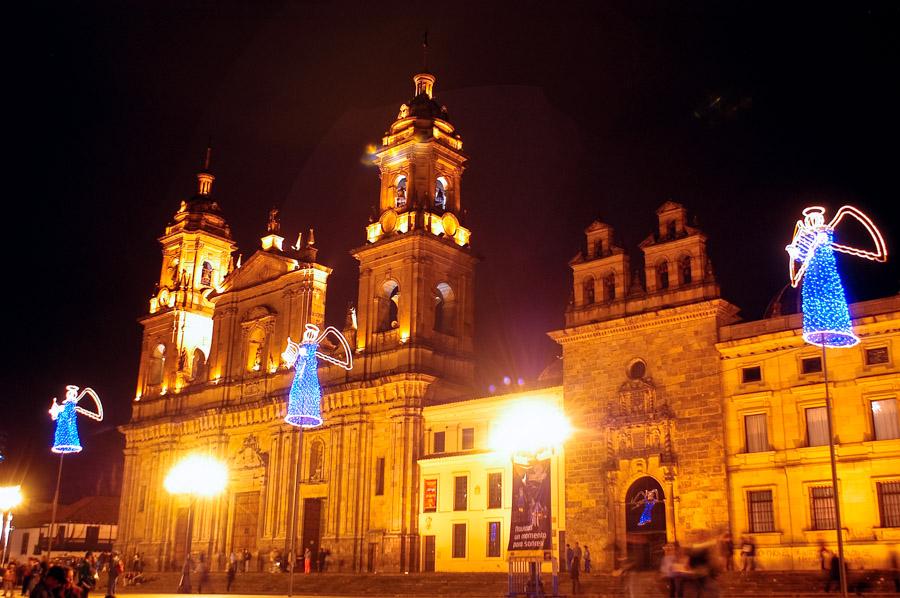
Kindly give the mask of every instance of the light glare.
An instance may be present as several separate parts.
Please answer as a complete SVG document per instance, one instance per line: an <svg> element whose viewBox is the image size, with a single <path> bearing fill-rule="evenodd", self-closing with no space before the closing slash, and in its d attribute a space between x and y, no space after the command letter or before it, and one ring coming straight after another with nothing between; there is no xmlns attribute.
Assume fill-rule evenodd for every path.
<svg viewBox="0 0 900 598"><path fill-rule="evenodd" d="M508 408L496 425L492 428L488 444L492 450L508 454L524 453L537 454L543 450L555 448L563 444L571 434L572 428L564 414L557 408L544 402L532 400L523 400Z"/></svg>
<svg viewBox="0 0 900 598"><path fill-rule="evenodd" d="M164 482L165 489L171 494L188 494L207 497L214 496L222 492L227 485L228 475L227 467L223 463L208 455L192 454L182 459L170 470Z"/></svg>

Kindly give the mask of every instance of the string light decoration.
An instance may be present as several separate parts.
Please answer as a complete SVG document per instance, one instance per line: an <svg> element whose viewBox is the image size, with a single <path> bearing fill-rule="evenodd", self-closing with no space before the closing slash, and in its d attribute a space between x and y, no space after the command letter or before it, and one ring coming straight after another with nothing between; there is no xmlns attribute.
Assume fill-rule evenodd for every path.
<svg viewBox="0 0 900 598"><path fill-rule="evenodd" d="M97 421L103 421L103 409L99 397L95 391L90 388L86 388L79 393L79 387L74 385L67 385L65 400L60 404L55 397L49 411L52 420L56 422L54 441L51 451L58 454L77 453L82 451L77 425L77 417L79 413ZM90 397L95 405L97 411L90 411L77 404L86 396Z"/></svg>
<svg viewBox="0 0 900 598"><path fill-rule="evenodd" d="M352 354L349 344L343 335L333 326L329 326L320 334L319 328L313 324L307 324L300 344L288 337L287 347L282 356L285 363L295 369L295 375L289 393L287 413L284 421L293 426L303 428L313 428L322 425L321 410L321 389L318 378L318 358L348 370L352 370ZM343 348L346 357L343 361L318 351L319 344L329 334L333 335Z"/></svg>
<svg viewBox="0 0 900 598"><path fill-rule="evenodd" d="M632 509L643 508L637 524L640 527L652 522L652 514L653 508L659 501L657 489L648 489L642 491L635 495L632 504Z"/></svg>
<svg viewBox="0 0 900 598"><path fill-rule="evenodd" d="M840 252L880 262L887 261L887 252L885 242L880 232L869 217L853 206L841 206L830 223L825 222L825 208L813 205L803 210L803 219L797 221L792 241L785 247L789 255L789 273L792 286L796 288L803 281L801 290L803 318L803 338L807 343L827 347L849 347L858 343L859 339L853 331L843 285L837 267L834 251ZM859 221L871 237L875 246L874 250L862 249L834 242L835 228L847 215Z"/></svg>

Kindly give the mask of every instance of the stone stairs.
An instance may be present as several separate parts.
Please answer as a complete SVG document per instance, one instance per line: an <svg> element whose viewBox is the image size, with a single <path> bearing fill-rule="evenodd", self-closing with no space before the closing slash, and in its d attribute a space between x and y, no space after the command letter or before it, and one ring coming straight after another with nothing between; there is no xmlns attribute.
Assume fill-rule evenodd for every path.
<svg viewBox="0 0 900 598"><path fill-rule="evenodd" d="M308 575L295 574L294 595L406 597L454 596L471 598L507 596L507 575L492 573L451 573L383 574L316 573ZM730 572L710 581L703 595L742 598L754 598L782 596L821 596L825 580L820 572L790 572L758 571L744 575ZM621 577L607 574L582 574L581 595L590 598L611 597L641 598L668 595L655 572L640 572ZM244 573L237 576L231 592L237 594L287 595L288 574ZM148 582L141 585L120 587L120 593L172 593L176 591L180 573L147 573ZM896 596L892 580L887 573L869 572L873 583L866 595ZM226 582L224 573L213 573L208 587L204 587L204 593L225 593ZM570 596L571 582L567 575L561 575L559 585L560 595ZM692 598L698 594L694 585L687 584L685 598ZM543 581L547 592L552 588L549 575L545 573ZM854 570L849 581L853 584L862 574ZM197 591L196 576L192 576L193 590Z"/></svg>

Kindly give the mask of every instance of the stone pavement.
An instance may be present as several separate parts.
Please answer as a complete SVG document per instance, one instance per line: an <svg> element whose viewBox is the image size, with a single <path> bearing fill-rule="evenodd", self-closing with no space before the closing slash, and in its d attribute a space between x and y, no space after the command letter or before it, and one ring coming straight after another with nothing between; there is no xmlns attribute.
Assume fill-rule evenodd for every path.
<svg viewBox="0 0 900 598"><path fill-rule="evenodd" d="M295 576L294 591L296 597L336 598L364 596L377 597L420 597L447 596L474 598L507 596L507 578L505 574L458 574L436 573L407 575L327 573ZM744 575L730 572L710 581L703 596L745 598L823 596L824 578L820 572L784 572L760 571ZM656 573L644 572L625 578L606 574L583 574L581 596L592 598L618 597L641 598L667 595ZM214 573L205 592L205 596L287 596L288 575L278 574L250 573L237 576L232 593L224 594L225 579L223 574ZM174 595L180 575L175 573L148 574L149 582L138 586L120 588L120 593L129 597ZM896 596L892 579L887 572L865 572L872 587L864 595L879 596ZM571 589L570 579L563 575L560 580L560 594L568 596ZM685 598L693 598L698 592L690 585L685 592ZM857 582L864 574L855 570L851 575L851 582ZM546 590L551 588L549 574L543 579Z"/></svg>

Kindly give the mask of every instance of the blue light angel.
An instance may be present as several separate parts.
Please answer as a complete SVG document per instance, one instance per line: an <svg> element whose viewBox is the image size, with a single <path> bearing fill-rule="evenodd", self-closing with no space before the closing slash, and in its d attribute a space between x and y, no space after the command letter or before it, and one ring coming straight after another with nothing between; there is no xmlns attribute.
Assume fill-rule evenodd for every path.
<svg viewBox="0 0 900 598"><path fill-rule="evenodd" d="M51 451L55 453L64 454L81 452L82 448L77 427L77 414L80 413L97 421L102 421L103 417L102 405L96 392L90 388L86 388L79 393L79 386L67 385L65 400L60 404L54 396L53 403L49 411L52 420L56 422L54 441ZM77 404L86 396L90 396L95 405L97 411L90 411Z"/></svg>
<svg viewBox="0 0 900 598"><path fill-rule="evenodd" d="M320 334L319 327L307 323L302 340L299 344L288 337L287 347L282 356L285 363L295 369L295 376L290 389L287 412L285 420L290 425L303 428L313 428L322 424L321 411L321 389L318 378L318 359L320 358L347 370L352 369L352 354L349 344L343 335L333 326L329 326ZM343 361L318 351L319 344L329 334L333 335L342 346L346 357Z"/></svg>

